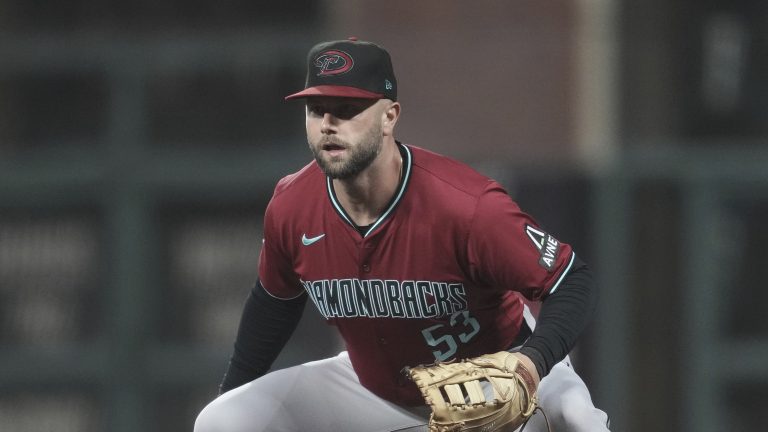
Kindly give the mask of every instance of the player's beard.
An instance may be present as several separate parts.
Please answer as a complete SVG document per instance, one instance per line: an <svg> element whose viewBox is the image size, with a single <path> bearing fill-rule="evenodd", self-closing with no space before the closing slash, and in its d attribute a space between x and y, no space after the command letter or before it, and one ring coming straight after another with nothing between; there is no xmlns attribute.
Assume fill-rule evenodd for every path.
<svg viewBox="0 0 768 432"><path fill-rule="evenodd" d="M327 176L333 179L347 179L355 177L372 164L381 151L383 141L382 128L380 124L376 124L365 134L357 144L351 144L334 136L324 136L316 143L309 142L309 146L314 155L315 159L320 167ZM323 150L323 146L327 144L333 144L345 148L344 157L338 160L334 160L327 155Z"/></svg>

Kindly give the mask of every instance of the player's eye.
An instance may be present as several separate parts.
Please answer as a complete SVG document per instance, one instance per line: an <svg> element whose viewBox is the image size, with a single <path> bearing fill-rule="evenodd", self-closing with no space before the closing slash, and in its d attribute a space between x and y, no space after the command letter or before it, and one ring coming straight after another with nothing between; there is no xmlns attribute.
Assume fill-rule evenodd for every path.
<svg viewBox="0 0 768 432"><path fill-rule="evenodd" d="M338 107L334 111L335 116L341 119L350 119L357 115L361 110L357 107L353 105L349 104L345 104Z"/></svg>
<svg viewBox="0 0 768 432"><path fill-rule="evenodd" d="M313 116L322 117L327 113L339 119L348 120L353 118L365 110L369 105L357 103L335 103L331 104L307 103L307 112Z"/></svg>
<svg viewBox="0 0 768 432"><path fill-rule="evenodd" d="M324 111L322 107L323 106L321 106L317 104L307 104L307 109L308 113L314 115L318 116L322 116Z"/></svg>

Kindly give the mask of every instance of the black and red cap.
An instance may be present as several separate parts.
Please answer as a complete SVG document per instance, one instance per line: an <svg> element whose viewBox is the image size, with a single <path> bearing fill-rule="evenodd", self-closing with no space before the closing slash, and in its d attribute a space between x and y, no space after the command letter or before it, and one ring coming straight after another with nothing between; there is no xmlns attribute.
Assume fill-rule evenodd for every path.
<svg viewBox="0 0 768 432"><path fill-rule="evenodd" d="M397 84L389 53L383 48L371 42L359 41L354 36L346 40L323 42L316 45L309 51L307 59L307 74L304 90L287 96L285 100L318 96L397 100Z"/></svg>

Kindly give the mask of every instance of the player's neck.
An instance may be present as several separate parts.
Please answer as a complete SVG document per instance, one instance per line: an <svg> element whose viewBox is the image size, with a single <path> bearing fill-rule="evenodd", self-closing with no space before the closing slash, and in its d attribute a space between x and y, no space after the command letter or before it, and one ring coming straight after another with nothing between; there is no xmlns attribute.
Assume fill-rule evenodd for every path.
<svg viewBox="0 0 768 432"><path fill-rule="evenodd" d="M332 180L337 199L354 223L359 226L372 224L380 217L396 192L403 171L403 161L397 145L392 141L385 143L381 153L371 166L355 177L347 180Z"/></svg>

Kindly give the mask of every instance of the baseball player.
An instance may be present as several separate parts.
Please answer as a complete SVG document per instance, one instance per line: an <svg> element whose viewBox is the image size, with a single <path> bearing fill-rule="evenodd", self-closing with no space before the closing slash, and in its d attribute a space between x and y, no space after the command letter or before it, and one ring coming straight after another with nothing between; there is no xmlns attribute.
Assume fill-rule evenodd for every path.
<svg viewBox="0 0 768 432"><path fill-rule="evenodd" d="M231 359L217 398L202 410L196 421L195 432L316 431L426 431L431 412L417 386L406 375L403 368L509 351L529 371L537 388L538 403L553 431L607 432L607 415L593 406L588 389L570 365L567 355L592 316L596 301L590 270L568 244L559 241L523 212L499 184L459 162L395 139L394 130L401 112L390 54L378 45L353 39L320 43L309 51L305 89L285 98L305 101L307 139L315 160L278 182L264 217L264 237L258 265L258 280L246 301ZM307 302L339 330L347 348L337 356L267 373L297 325ZM535 413L524 428L526 432L547 431L544 415ZM524 304L523 299L542 303L536 324Z"/></svg>

